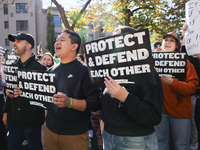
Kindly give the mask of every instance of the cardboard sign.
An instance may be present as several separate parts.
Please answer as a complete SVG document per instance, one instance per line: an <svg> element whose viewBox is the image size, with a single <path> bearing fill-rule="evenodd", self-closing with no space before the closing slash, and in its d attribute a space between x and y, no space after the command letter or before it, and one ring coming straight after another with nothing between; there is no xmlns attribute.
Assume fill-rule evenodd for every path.
<svg viewBox="0 0 200 150"><path fill-rule="evenodd" d="M154 66L155 66L157 71L159 75L160 76L164 75L168 75L172 77L179 78L185 78L186 76L187 61L187 57L186 53L182 53L164 52L153 52L152 54L154 62Z"/></svg>
<svg viewBox="0 0 200 150"><path fill-rule="evenodd" d="M41 107L46 109L47 107L53 103L53 96L56 92L57 93L56 87L57 83L57 73L53 72L40 71L36 71L30 70L32 71L22 70L18 70L17 72L18 84L22 92L23 93L19 96L29 101L30 105L33 105Z"/></svg>
<svg viewBox="0 0 200 150"><path fill-rule="evenodd" d="M200 1L198 0L192 0L186 3L186 22L188 26L188 31L185 36L185 42L186 50L188 55L192 55L195 54L200 53L200 32L199 28L200 20Z"/></svg>
<svg viewBox="0 0 200 150"><path fill-rule="evenodd" d="M104 86L104 77L110 76L119 83L133 84L138 85L151 84L155 84L155 80L153 64L148 28L143 30L141 30L124 34L121 34L104 38L90 42L84 44L85 51L87 64L89 69L89 73L92 80L95 85L100 86Z"/></svg>

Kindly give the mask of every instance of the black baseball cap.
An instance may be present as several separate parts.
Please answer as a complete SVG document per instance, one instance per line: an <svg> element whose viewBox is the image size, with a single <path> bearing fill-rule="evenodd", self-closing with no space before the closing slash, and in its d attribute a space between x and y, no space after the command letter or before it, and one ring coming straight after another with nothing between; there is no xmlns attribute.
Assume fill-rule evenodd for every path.
<svg viewBox="0 0 200 150"><path fill-rule="evenodd" d="M25 40L32 45L32 48L34 48L34 39L32 35L28 33L20 32L22 33L14 34L10 34L8 35L8 39L13 42L16 40L14 39L21 40Z"/></svg>
<svg viewBox="0 0 200 150"><path fill-rule="evenodd" d="M180 42L180 38L179 34L178 34L174 32L170 32L168 33L163 35L163 39L165 39L167 37L173 37Z"/></svg>

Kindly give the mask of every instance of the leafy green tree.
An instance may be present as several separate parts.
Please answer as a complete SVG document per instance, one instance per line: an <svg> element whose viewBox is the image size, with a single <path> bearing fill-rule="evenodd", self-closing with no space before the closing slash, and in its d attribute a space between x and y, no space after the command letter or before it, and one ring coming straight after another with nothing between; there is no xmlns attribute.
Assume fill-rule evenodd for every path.
<svg viewBox="0 0 200 150"><path fill-rule="evenodd" d="M183 25L185 21L185 3L189 0L153 0L155 1L149 0L113 0L101 1L97 0L91 4L87 10L85 17L89 18L93 22L100 20L103 25L102 27L104 32L112 32L117 25L125 25L133 27L136 29L148 28L151 33L154 33L152 40L153 43L156 40L161 40L161 35L172 31L179 32Z"/></svg>
<svg viewBox="0 0 200 150"><path fill-rule="evenodd" d="M47 50L53 54L55 53L54 46L55 40L56 42L55 31L55 27L53 21L52 8L49 6L47 10L47 44L46 48L49 49Z"/></svg>

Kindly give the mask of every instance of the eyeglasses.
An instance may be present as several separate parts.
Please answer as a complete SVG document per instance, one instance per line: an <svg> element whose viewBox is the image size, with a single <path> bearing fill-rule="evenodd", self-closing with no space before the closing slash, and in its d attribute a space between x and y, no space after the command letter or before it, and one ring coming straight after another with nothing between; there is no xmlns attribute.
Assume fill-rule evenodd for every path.
<svg viewBox="0 0 200 150"><path fill-rule="evenodd" d="M159 46L154 47L154 49L156 49L162 45L157 45Z"/></svg>

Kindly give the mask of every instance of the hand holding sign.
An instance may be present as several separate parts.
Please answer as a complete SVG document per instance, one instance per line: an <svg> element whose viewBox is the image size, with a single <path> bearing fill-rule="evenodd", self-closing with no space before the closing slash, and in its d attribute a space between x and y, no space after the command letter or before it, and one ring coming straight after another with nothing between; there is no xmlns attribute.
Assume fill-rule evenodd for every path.
<svg viewBox="0 0 200 150"><path fill-rule="evenodd" d="M15 97L14 96L13 94L10 94L8 89L6 89L6 95L11 98Z"/></svg>
<svg viewBox="0 0 200 150"><path fill-rule="evenodd" d="M15 86L17 87L14 87L14 98L16 98L20 95L21 95L22 92L19 87Z"/></svg>
<svg viewBox="0 0 200 150"><path fill-rule="evenodd" d="M170 85L172 85L174 79L169 76L167 76L163 75L161 78L164 82Z"/></svg>
<svg viewBox="0 0 200 150"><path fill-rule="evenodd" d="M185 39L185 34L188 29L188 25L186 23L182 29L182 34Z"/></svg>
<svg viewBox="0 0 200 150"><path fill-rule="evenodd" d="M58 106L58 107L63 108L70 105L70 99L66 94L59 92L58 93L53 95L53 103Z"/></svg>
<svg viewBox="0 0 200 150"><path fill-rule="evenodd" d="M108 80L106 77L104 82L108 90L111 94L112 95L119 100L123 102L125 101L129 93L128 92L125 88L121 86L114 80L109 76L108 75Z"/></svg>
<svg viewBox="0 0 200 150"><path fill-rule="evenodd" d="M163 52L165 51L161 48L163 47L159 47L154 51L157 52Z"/></svg>

